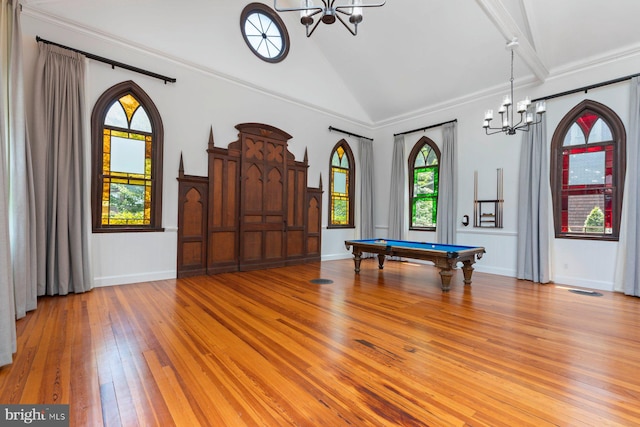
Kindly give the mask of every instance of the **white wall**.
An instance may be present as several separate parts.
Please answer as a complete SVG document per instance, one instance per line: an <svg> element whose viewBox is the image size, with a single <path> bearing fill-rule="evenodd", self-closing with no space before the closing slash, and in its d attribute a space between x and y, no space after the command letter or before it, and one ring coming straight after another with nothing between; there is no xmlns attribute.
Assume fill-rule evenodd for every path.
<svg viewBox="0 0 640 427"><path fill-rule="evenodd" d="M323 209L322 259L327 260L351 257L343 241L360 236L357 229L327 229L327 204L330 151L341 137L348 141L358 162L359 157L357 141L342 134L329 132L327 127L332 126L374 138L376 229L380 237L386 236L388 225L390 168L392 156L393 134L454 119L458 120L459 191L457 216L460 222L465 214L473 221L473 190L474 170L479 172L479 192L481 198L493 198L495 194L496 168L504 169L504 229L480 229L458 225L457 243L484 246L488 252L475 266L478 271L514 276L516 263L517 189L521 136L485 136L481 126L484 110L498 107L500 93L479 99L469 99L410 118L380 125L365 126L359 118L351 119L314 109L193 67L122 45L86 32L79 32L33 16L23 16L23 27L26 71L32 70L37 53L36 34L63 44L86 49L104 56L117 49L118 60L176 78L178 83L172 84L93 61L88 62L88 112L100 95L111 86L125 80L134 80L154 101L163 119L165 133L164 150L163 233L94 234L92 238L93 261L96 285L119 284L176 277L177 180L179 156L182 152L186 174L207 175L206 149L211 126L216 146L225 147L237 138L236 123L259 122L275 126L293 135L288 147L298 160L302 160L306 149L309 161L309 186L317 186L321 176L324 184ZM617 243L552 239L553 278L557 283L612 290ZM516 89L516 99L525 94L535 98L634 73L640 69L640 58L631 58L549 80L541 85ZM618 113L624 124L628 123L628 83L623 83L557 99L547 103L548 137L549 143L556 125L569 110L583 99L588 98L604 103ZM420 136L426 135L441 146L442 128L406 135L406 156ZM413 240L435 241L435 233L409 231L406 237ZM27 75L26 82L32 81L33 75Z"/></svg>
<svg viewBox="0 0 640 427"><path fill-rule="evenodd" d="M248 122L265 123L279 128L294 136L289 142L289 149L300 162L307 151L309 161L308 186L317 187L322 176L324 186L323 205L323 255L328 258L348 256L343 240L355 237L355 230L326 230L328 172L330 151L341 138L348 139L356 156L358 152L357 142L342 134L329 132L331 126L361 134L371 134L370 130L353 121L304 106L202 70L198 70L155 55L145 54L136 49L127 49L106 40L29 16L23 16L22 22L26 77L27 82L33 81L33 68L37 55L36 34L61 44L76 47L81 46L92 53L107 57L116 49L118 61L132 64L178 80L173 84L93 61L88 61L88 121L92 107L103 92L115 84L127 80L134 80L153 100L162 118L164 127L163 232L153 233L101 233L92 235L92 253L95 282L96 286L129 283L175 277L176 271L178 174L179 158L183 154L185 174L207 176L207 146L211 127L216 146L225 147L239 137L235 125ZM27 90L28 100L32 97L30 84ZM93 46L91 50L83 46Z"/></svg>
<svg viewBox="0 0 640 427"><path fill-rule="evenodd" d="M501 99L497 97L488 101L470 103L453 107L414 119L386 126L378 131L376 142L376 171L387 171L377 175L376 186L380 195L389 194L390 168L392 154L393 134L456 119L458 120L457 141L459 171L458 182L458 212L457 243L465 245L484 246L487 252L480 261L473 266L479 271L515 277L515 258L517 215L516 211L518 164L521 137L486 136L481 128L483 112ZM473 228L474 171L478 170L479 182L479 198L492 199L496 197L496 168L504 168L504 229ZM442 149L442 126L424 131L405 135L405 154L407 158L416 142L423 136L430 138ZM377 198L377 229L383 237L388 229L388 196ZM436 241L435 232L407 231L405 237L410 240L423 241ZM466 227L462 225L463 214L470 217L470 225ZM408 221L408 206L405 206Z"/></svg>
<svg viewBox="0 0 640 427"><path fill-rule="evenodd" d="M408 120L386 125L376 131L376 159L378 195L389 194L390 167L392 154L393 134L454 119L458 119L458 155L459 162L458 191L458 213L457 244L484 246L488 252L474 267L479 271L509 276L516 276L518 174L522 136L493 135L486 136L482 127L483 112L490 108L496 109L503 96L497 92L494 96L465 102ZM556 239L552 228L550 229L552 266L551 278L554 282L572 286L608 290L613 290L614 271L616 262L617 242L564 239ZM516 89L515 98L520 99L527 95L534 99L637 73L640 68L640 58L629 58L565 76L553 78L543 84ZM628 129L629 113L629 81L611 85L547 101L547 147L549 148L554 131L561 119L576 105L585 99L591 99L604 104L615 111ZM479 199L490 199L496 197L496 168L504 169L504 224L502 229L473 228L473 194L474 170L479 173ZM442 147L442 129L438 128L405 136L405 153L407 158L414 144L425 135ZM388 216L387 198L378 196L376 224L381 236L386 232ZM423 241L435 241L435 233L407 231L407 239ZM462 224L462 215L469 215L471 224L465 228ZM550 205L549 217L553 228L553 218ZM626 182L626 186L638 184Z"/></svg>

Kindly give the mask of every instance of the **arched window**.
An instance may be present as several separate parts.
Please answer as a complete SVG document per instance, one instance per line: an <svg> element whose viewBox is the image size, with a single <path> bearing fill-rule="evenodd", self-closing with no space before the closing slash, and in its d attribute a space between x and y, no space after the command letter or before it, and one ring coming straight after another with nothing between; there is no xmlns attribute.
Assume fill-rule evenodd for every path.
<svg viewBox="0 0 640 427"><path fill-rule="evenodd" d="M410 229L418 230L435 231L436 225L439 173L439 167L440 151L434 142L430 139L426 137L422 137L415 145L409 157L409 183L410 205L411 209L410 216Z"/></svg>
<svg viewBox="0 0 640 427"><path fill-rule="evenodd" d="M92 112L92 217L94 232L135 231L161 231L163 128L160 116L154 104L145 92L131 80L114 86L106 91L97 101Z"/></svg>
<svg viewBox="0 0 640 427"><path fill-rule="evenodd" d="M555 233L556 237L610 240L618 240L625 170L626 138L624 126L618 116L610 109L604 105L590 100L585 100L570 111L559 124L554 133L551 148L551 182L554 210Z"/></svg>
<svg viewBox="0 0 640 427"><path fill-rule="evenodd" d="M352 152L347 142L342 138L336 145L332 151L330 158L330 195L328 228L340 228L338 227L350 228L354 227L354 202L355 165Z"/></svg>

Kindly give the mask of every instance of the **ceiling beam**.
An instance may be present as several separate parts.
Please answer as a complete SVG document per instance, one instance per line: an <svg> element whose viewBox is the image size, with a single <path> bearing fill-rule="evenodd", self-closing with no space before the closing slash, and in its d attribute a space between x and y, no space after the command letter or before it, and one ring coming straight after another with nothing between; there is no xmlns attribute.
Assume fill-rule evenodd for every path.
<svg viewBox="0 0 640 427"><path fill-rule="evenodd" d="M540 81L544 81L549 75L549 71L527 38L525 33L520 29L516 21L505 7L501 0L475 0L505 38L506 42L510 42L514 37L518 37L519 47L516 51L518 55L528 66L533 73Z"/></svg>
<svg viewBox="0 0 640 427"><path fill-rule="evenodd" d="M531 39L529 40L534 47L537 54L543 63L547 63L548 58L546 54L547 53L541 36L543 32L538 24L539 22L535 19L535 15L533 11L535 3L535 0L520 0L523 8L524 18L526 21Z"/></svg>

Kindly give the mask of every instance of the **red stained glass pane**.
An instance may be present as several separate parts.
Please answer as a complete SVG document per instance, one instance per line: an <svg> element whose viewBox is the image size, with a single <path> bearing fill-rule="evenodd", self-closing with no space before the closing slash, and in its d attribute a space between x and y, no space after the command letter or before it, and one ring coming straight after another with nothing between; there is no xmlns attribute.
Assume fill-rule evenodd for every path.
<svg viewBox="0 0 640 427"><path fill-rule="evenodd" d="M612 199L611 194L606 194L605 197L605 212L604 210L605 218L605 228L609 230L612 230L612 223L613 225L612 218L613 213L612 210Z"/></svg>
<svg viewBox="0 0 640 427"><path fill-rule="evenodd" d="M586 136L587 135L588 135L590 131L594 124L597 120L599 118L598 115L591 113L585 113L585 114L576 120L576 121L583 130Z"/></svg>
<svg viewBox="0 0 640 427"><path fill-rule="evenodd" d="M565 150L563 153L562 164L562 186L563 188L567 186L568 185L569 169L569 154L568 156L569 151Z"/></svg>

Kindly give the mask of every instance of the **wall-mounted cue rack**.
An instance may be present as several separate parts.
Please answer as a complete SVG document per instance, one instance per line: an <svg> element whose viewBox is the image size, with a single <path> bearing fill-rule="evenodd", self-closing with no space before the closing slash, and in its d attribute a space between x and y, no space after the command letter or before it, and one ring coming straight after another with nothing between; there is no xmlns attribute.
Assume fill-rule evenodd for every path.
<svg viewBox="0 0 640 427"><path fill-rule="evenodd" d="M478 172L474 170L474 227L497 228L503 228L503 207L504 203L503 194L503 168L497 168L497 182L496 199L484 200L478 199Z"/></svg>

